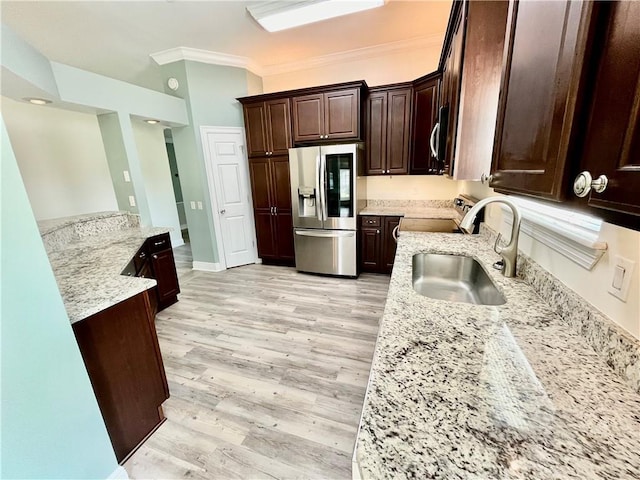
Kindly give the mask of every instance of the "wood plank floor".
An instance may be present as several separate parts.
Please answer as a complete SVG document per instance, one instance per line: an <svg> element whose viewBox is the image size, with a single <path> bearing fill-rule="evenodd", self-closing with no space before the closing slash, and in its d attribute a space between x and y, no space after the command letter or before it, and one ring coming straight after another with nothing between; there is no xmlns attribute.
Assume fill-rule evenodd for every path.
<svg viewBox="0 0 640 480"><path fill-rule="evenodd" d="M352 454L377 332L387 293L389 277L364 273L358 280L323 277L298 273L293 268L256 265L244 266L217 273L191 271L189 245L174 249L181 283L180 301L159 314L156 324L171 395L163 406L167 420L124 465L131 479L259 479L350 479Z"/></svg>

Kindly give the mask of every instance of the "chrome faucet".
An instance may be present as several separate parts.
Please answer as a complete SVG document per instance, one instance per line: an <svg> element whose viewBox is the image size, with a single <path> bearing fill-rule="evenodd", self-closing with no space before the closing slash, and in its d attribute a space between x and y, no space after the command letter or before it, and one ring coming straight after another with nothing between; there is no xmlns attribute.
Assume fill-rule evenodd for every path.
<svg viewBox="0 0 640 480"><path fill-rule="evenodd" d="M510 241L504 248L498 245L502 234L498 234L494 247L495 252L500 254L503 260L504 266L502 270L505 277L516 277L517 246L521 222L521 215L517 206L512 200L507 197L501 196L495 196L483 199L476 203L467 213L460 223L460 228L468 234L473 230L473 223L479 211L490 203L496 202L503 203L510 207L513 213L513 221Z"/></svg>

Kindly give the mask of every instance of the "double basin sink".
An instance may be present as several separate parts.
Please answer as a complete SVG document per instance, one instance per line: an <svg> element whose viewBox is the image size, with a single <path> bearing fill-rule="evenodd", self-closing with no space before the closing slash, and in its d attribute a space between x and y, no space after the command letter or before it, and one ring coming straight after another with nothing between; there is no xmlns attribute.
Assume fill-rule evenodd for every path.
<svg viewBox="0 0 640 480"><path fill-rule="evenodd" d="M427 253L418 253L413 256L412 265L412 280L414 290L421 295L431 298L455 302L461 302L482 305L502 305L507 301L496 287L483 267L478 261L471 257L458 255Z"/></svg>

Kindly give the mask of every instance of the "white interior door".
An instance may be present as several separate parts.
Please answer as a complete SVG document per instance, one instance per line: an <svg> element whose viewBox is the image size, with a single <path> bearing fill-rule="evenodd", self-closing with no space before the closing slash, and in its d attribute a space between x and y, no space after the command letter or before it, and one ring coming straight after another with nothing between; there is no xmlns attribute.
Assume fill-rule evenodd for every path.
<svg viewBox="0 0 640 480"><path fill-rule="evenodd" d="M244 152L244 137L241 129L224 129L220 128L205 132L205 142L208 152L210 186L213 180L212 204L214 209L214 218L217 214L220 233L217 237L223 248L219 248L219 255L223 255L227 268L256 262L255 240L248 177L248 167Z"/></svg>

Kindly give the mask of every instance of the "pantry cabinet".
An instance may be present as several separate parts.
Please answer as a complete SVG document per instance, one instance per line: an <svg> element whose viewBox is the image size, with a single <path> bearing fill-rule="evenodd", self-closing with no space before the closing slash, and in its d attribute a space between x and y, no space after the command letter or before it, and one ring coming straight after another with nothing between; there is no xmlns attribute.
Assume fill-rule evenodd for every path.
<svg viewBox="0 0 640 480"><path fill-rule="evenodd" d="M278 263L291 265L295 262L289 169L288 156L279 156L275 157L261 157L250 159L249 163L257 240L258 256L266 263Z"/></svg>
<svg viewBox="0 0 640 480"><path fill-rule="evenodd" d="M371 88L368 95L365 120L366 130L366 162L365 169L367 175L380 175L407 174L409 170L412 100L412 83L404 83Z"/></svg>

